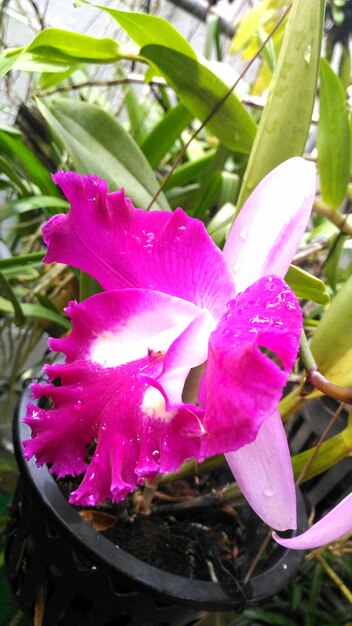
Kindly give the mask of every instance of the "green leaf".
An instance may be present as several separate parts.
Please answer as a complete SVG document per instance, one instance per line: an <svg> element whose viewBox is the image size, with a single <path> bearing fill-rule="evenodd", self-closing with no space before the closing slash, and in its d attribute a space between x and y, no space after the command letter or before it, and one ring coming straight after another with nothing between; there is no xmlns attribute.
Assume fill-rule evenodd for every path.
<svg viewBox="0 0 352 626"><path fill-rule="evenodd" d="M221 53L220 30L220 16L213 13L208 12L206 18L206 35L204 53L205 58L209 60L211 59L213 48L215 49L216 56L216 60L221 61Z"/></svg>
<svg viewBox="0 0 352 626"><path fill-rule="evenodd" d="M97 38L82 34L65 30L54 28L49 28L40 32L26 49L26 53L33 52L45 59L47 57L52 60L63 61L74 59L75 62L100 63L114 62L121 58L119 44L111 38Z"/></svg>
<svg viewBox="0 0 352 626"><path fill-rule="evenodd" d="M272 170L282 162L293 156L302 156L310 126L318 75L325 4L324 0L315 0L311 2L304 0L293 0L283 43L271 87L270 94L262 115L245 174L238 203L238 207L242 205L259 182Z"/></svg>
<svg viewBox="0 0 352 626"><path fill-rule="evenodd" d="M12 69L34 72L56 72L61 73L70 72L81 63L114 63L122 58L136 59L138 55L135 46L120 44L110 38L97 38L71 31L54 28L49 28L40 32L34 39L27 48L19 48L15 50L5 50L0 57L0 78Z"/></svg>
<svg viewBox="0 0 352 626"><path fill-rule="evenodd" d="M142 142L148 133L146 122L147 113L143 104L137 96L133 85L123 85L123 89L125 96L124 101L130 124L130 131L133 138L139 145Z"/></svg>
<svg viewBox="0 0 352 626"><path fill-rule="evenodd" d="M333 240L333 248L327 259L324 270L326 278L328 282L332 288L335 293L337 289L338 271L340 258L345 243L349 237L341 235L337 235Z"/></svg>
<svg viewBox="0 0 352 626"><path fill-rule="evenodd" d="M72 60L68 59L57 59L49 56L49 51L41 54L31 53L23 52L14 65L13 69L25 72L41 72L60 73L65 72L71 68L76 68L77 64Z"/></svg>
<svg viewBox="0 0 352 626"><path fill-rule="evenodd" d="M4 294L8 299L13 310L14 314L14 321L15 325L19 327L22 326L25 320L23 311L21 305L17 299L15 294L10 285L2 273L0 271L0 292Z"/></svg>
<svg viewBox="0 0 352 626"><path fill-rule="evenodd" d="M222 171L230 154L229 149L220 144L217 148L213 158L204 172L198 181L200 186L199 192L196 192L193 199L192 216L205 220L213 202L216 202L217 208L228 201L233 201L235 197L220 197L223 187L223 178Z"/></svg>
<svg viewBox="0 0 352 626"><path fill-rule="evenodd" d="M333 208L339 208L346 194L349 180L349 165L350 142L348 116L344 89L341 81L325 59L322 59L320 73L320 109L317 138L318 158L318 166L321 185L321 193L323 201Z"/></svg>
<svg viewBox="0 0 352 626"><path fill-rule="evenodd" d="M71 329L71 324L69 320L49 309L40 305L28 303L22 303L21 306L24 316L28 317L32 317L44 319L52 322L67 330ZM14 309L13 304L8 300L4 298L0 297L0 311L7 313L14 314Z"/></svg>
<svg viewBox="0 0 352 626"><path fill-rule="evenodd" d="M349 46L347 42L343 43L341 41L342 48L340 60L339 65L339 77L343 86L345 90L349 87L350 82L351 70L351 57L349 49Z"/></svg>
<svg viewBox="0 0 352 626"><path fill-rule="evenodd" d="M136 205L144 208L148 206L159 187L149 163L139 148L119 122L102 109L87 103L60 98L37 100L38 107L60 142L68 151L72 159L75 169L82 174L91 173L106 179L110 186L111 191L124 187L126 193ZM160 209L169 210L169 206L165 197L161 192L156 203Z"/></svg>
<svg viewBox="0 0 352 626"><path fill-rule="evenodd" d="M11 70L15 63L20 57L23 49L20 48L15 51L11 51L7 50L3 52L0 56L0 79L5 75Z"/></svg>
<svg viewBox="0 0 352 626"><path fill-rule="evenodd" d="M197 159L185 163L176 168L166 183L164 189L168 190L174 187L181 187L198 180L199 177L206 171L215 154L216 150L209 150L205 155Z"/></svg>
<svg viewBox="0 0 352 626"><path fill-rule="evenodd" d="M30 253L26 255L20 255L5 259L0 259L0 271L6 279L15 278L22 280L30 279L34 279L38 277L38 273L34 266L41 266L43 257L45 253L42 251L40 252Z"/></svg>
<svg viewBox="0 0 352 626"><path fill-rule="evenodd" d="M185 211L187 213L191 214L192 210L194 194L199 190L199 184L193 184L182 187L175 187L168 191L167 191L166 195L171 208L174 210L179 207L182 207Z"/></svg>
<svg viewBox="0 0 352 626"><path fill-rule="evenodd" d="M58 212L63 212L69 208L69 203L63 199L50 196L33 196L24 198L14 201L5 203L4 205L0 207L0 221L12 216L20 214L37 209L42 209L45 214L49 217Z"/></svg>
<svg viewBox="0 0 352 626"><path fill-rule="evenodd" d="M38 86L39 90L47 90L57 85L61 82L73 75L81 66L72 65L67 69L63 71L59 72L48 72L42 73L39 79Z"/></svg>
<svg viewBox="0 0 352 626"><path fill-rule="evenodd" d="M217 245L220 246L222 245L229 231L235 215L236 210L235 205L230 202L226 202L211 220L207 226L207 230L209 234Z"/></svg>
<svg viewBox="0 0 352 626"><path fill-rule="evenodd" d="M48 170L35 155L25 144L21 136L15 136L4 131L0 131L0 151L5 153L11 157L18 159L28 174L31 180L37 185L44 195L49 195L58 197L62 197L58 188L52 180L50 172Z"/></svg>
<svg viewBox="0 0 352 626"><path fill-rule="evenodd" d="M141 55L158 67L167 81L176 92L179 98L192 114L203 122L219 107L207 124L208 129L215 134L223 145L237 152L248 153L252 146L256 131L255 122L244 106L234 93L230 94L224 102L221 102L229 91L228 86L209 69L201 63L175 50L158 45L149 45L142 48Z"/></svg>
<svg viewBox="0 0 352 626"><path fill-rule="evenodd" d="M184 37L168 22L162 18L157 16L148 14L133 12L122 11L95 4L90 5L98 8L106 12L112 16L132 39L141 47L151 44L156 44L170 48L183 54L193 59L197 59L197 55L192 47Z"/></svg>
<svg viewBox="0 0 352 626"><path fill-rule="evenodd" d="M153 168L157 168L161 160L170 150L185 128L191 123L193 116L183 104L178 104L168 112L149 134L142 143L140 147Z"/></svg>
<svg viewBox="0 0 352 626"><path fill-rule="evenodd" d="M252 41L254 37L263 24L273 16L274 12L272 9L268 9L265 3L258 3L258 4L246 12L237 26L236 33L232 41L230 49L230 54L235 55Z"/></svg>
<svg viewBox="0 0 352 626"><path fill-rule="evenodd" d="M347 282L343 285L338 293L334 298L325 313L312 339L311 346L312 352L320 370L331 381L339 385L347 387L352 387L352 317L351 313L352 305L352 275Z"/></svg>
<svg viewBox="0 0 352 626"><path fill-rule="evenodd" d="M209 214L213 204L216 203L220 195L222 187L222 171L216 170L210 174L206 182L200 186L199 193L195 193L196 207L193 199L193 208L191 211L193 216L195 216L199 219L205 221Z"/></svg>
<svg viewBox="0 0 352 626"><path fill-rule="evenodd" d="M299 267L291 265L285 277L285 280L293 290L298 298L302 298L314 301L320 304L326 304L329 302L330 298L323 281L303 270Z"/></svg>
<svg viewBox="0 0 352 626"><path fill-rule="evenodd" d="M18 172L16 167L14 167L14 163L11 160L0 155L0 172L6 175L12 183L12 187L21 195L21 194L25 195L29 192L29 188L28 184Z"/></svg>
<svg viewBox="0 0 352 626"><path fill-rule="evenodd" d="M101 292L102 288L100 284L93 277L86 273L80 270L79 274L80 278L79 283L80 288L79 299L81 302L89 297Z"/></svg>
<svg viewBox="0 0 352 626"><path fill-rule="evenodd" d="M10 268L19 266L23 267L24 266L35 264L43 259L45 252L43 251L38 252L30 253L26 255L20 255L5 259L0 259L0 271Z"/></svg>

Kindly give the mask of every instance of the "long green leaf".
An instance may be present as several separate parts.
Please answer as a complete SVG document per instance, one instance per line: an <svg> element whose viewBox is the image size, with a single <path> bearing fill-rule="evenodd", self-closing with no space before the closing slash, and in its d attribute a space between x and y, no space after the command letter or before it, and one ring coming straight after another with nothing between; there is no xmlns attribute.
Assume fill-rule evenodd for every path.
<svg viewBox="0 0 352 626"><path fill-rule="evenodd" d="M217 149L212 160L204 173L199 179L200 189L195 194L193 201L192 216L205 220L209 211L211 204L215 202L218 207L225 203L234 199L233 197L220 198L222 187L223 189L223 178L222 171L229 156L229 149L220 144ZM217 199L215 195L217 188L219 193Z"/></svg>
<svg viewBox="0 0 352 626"><path fill-rule="evenodd" d="M349 167L350 141L348 117L345 94L341 81L325 59L321 59L320 73L320 108L317 139L318 157L318 166L321 185L321 193L323 201L333 208L338 208L345 197L349 180Z"/></svg>
<svg viewBox="0 0 352 626"><path fill-rule="evenodd" d="M166 183L164 189L168 190L174 187L180 187L198 180L199 177L205 172L213 158L216 150L211 149L205 155L197 159L185 163L176 168L176 169L169 178Z"/></svg>
<svg viewBox="0 0 352 626"><path fill-rule="evenodd" d="M44 251L37 252L31 253L24 255L20 255L4 259L0 259L0 272L7 268L11 268L19 266L24 267L22 266L37 264L37 262L41 261L45 253Z"/></svg>
<svg viewBox="0 0 352 626"><path fill-rule="evenodd" d="M49 28L40 32L26 49L26 53L33 52L45 58L47 55L50 59L63 60L67 60L68 57L78 61L93 63L102 63L113 62L120 59L120 47L118 43L112 39L108 38L97 38L82 34L65 30L54 28Z"/></svg>
<svg viewBox="0 0 352 626"><path fill-rule="evenodd" d="M14 50L5 50L0 56L0 78L12 69L16 69L25 71L52 72L62 73L71 70L81 63L113 63L123 58L138 59L136 46L121 44L110 38L97 38L71 31L54 28L49 28L40 32L28 46Z"/></svg>
<svg viewBox="0 0 352 626"><path fill-rule="evenodd" d="M192 121L193 116L183 104L179 104L171 109L154 128L145 139L140 147L153 168L157 167L162 159L172 147L177 139L185 128Z"/></svg>
<svg viewBox="0 0 352 626"><path fill-rule="evenodd" d="M230 229L236 211L235 206L232 202L225 202L218 212L216 214L210 221L207 227L207 231L214 241L218 246L222 246ZM239 180L237 176L237 185L238 187ZM236 174L231 175L236 177ZM234 181L234 185L236 184Z"/></svg>
<svg viewBox="0 0 352 626"><path fill-rule="evenodd" d="M16 62L22 54L22 48L20 48L16 51L4 51L0 56L0 79L10 71L13 67Z"/></svg>
<svg viewBox="0 0 352 626"><path fill-rule="evenodd" d="M269 97L262 115L245 174L238 203L241 206L259 182L275 167L290 157L302 155L310 126L318 75L325 4L325 0L293 0L285 35L278 62L272 83Z"/></svg>
<svg viewBox="0 0 352 626"><path fill-rule="evenodd" d="M256 131L255 122L244 106L234 93L230 94L228 98L219 106L221 101L225 97L229 90L228 86L209 69L201 63L175 50L158 45L149 45L141 48L141 55L158 67L167 81L173 88L182 102L194 116L203 121L219 107L217 111L211 118L207 125L208 129L215 134L223 145L237 152L248 153L252 146Z"/></svg>
<svg viewBox="0 0 352 626"><path fill-rule="evenodd" d="M170 48L190 57L197 60L197 55L192 47L184 37L168 22L162 18L154 15L134 12L122 11L100 5L95 4L91 5L104 11L111 15L137 44L141 47L151 44L156 44Z"/></svg>
<svg viewBox="0 0 352 626"><path fill-rule="evenodd" d="M124 102L129 120L130 124L130 131L133 138L139 146L148 134L148 132L146 121L147 113L144 105L137 96L134 85L127 85L129 84L123 86L124 95Z"/></svg>
<svg viewBox="0 0 352 626"><path fill-rule="evenodd" d="M71 327L71 324L69 320L49 309L40 305L28 303L22 303L21 306L23 314L27 317L34 317L48 320L58 325L68 331ZM14 314L14 308L11 302L4 298L0 297L0 311L7 313Z"/></svg>
<svg viewBox="0 0 352 626"><path fill-rule="evenodd" d="M138 146L131 138L121 124L105 111L93 105L82 102L72 101L62 98L56 98L48 100L37 100L38 107L58 139L68 151L72 159L75 169L82 174L91 173L106 179L113 191L123 186L126 193L137 206L147 207L158 189L158 185L151 167ZM165 197L161 192L156 203L160 209L169 210L169 206Z"/></svg>
<svg viewBox="0 0 352 626"><path fill-rule="evenodd" d="M49 171L25 144L21 136L15 136L4 131L0 131L0 152L5 153L11 157L17 158L24 167L32 181L37 185L44 195L49 195L59 197L61 197L60 191L51 178L51 175Z"/></svg>
<svg viewBox="0 0 352 626"><path fill-rule="evenodd" d="M50 196L33 196L6 203L0 207L0 221L12 216L20 214L37 209L42 209L47 216L50 216L58 212L63 212L69 208L69 203L63 199Z"/></svg>
<svg viewBox="0 0 352 626"><path fill-rule="evenodd" d="M14 292L10 285L2 273L0 271L0 290L8 299L10 303L14 313L14 321L15 325L19 327L22 326L25 320L23 311L20 302L18 301Z"/></svg>
<svg viewBox="0 0 352 626"><path fill-rule="evenodd" d="M352 387L352 317L351 313L352 307L352 277L350 277L332 301L321 321L311 342L311 348L315 359L320 369L325 376L333 382L340 385L348 387Z"/></svg>
<svg viewBox="0 0 352 626"><path fill-rule="evenodd" d="M333 239L332 247L329 255L325 264L324 272L327 280L335 293L337 290L337 285L339 274L339 264L344 245L349 238L347 235L336 235Z"/></svg>

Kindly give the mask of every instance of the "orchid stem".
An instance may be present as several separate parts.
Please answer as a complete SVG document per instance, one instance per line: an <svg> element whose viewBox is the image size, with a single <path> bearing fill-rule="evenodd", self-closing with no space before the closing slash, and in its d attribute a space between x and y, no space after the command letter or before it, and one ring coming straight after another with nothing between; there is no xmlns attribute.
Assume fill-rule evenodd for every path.
<svg viewBox="0 0 352 626"><path fill-rule="evenodd" d="M311 370L317 370L318 367L309 346L309 344L306 336L304 330L302 330L300 341L300 357L304 367L308 374Z"/></svg>
<svg viewBox="0 0 352 626"><path fill-rule="evenodd" d="M218 506L222 506L229 503L238 504L244 504L244 498L236 482L231 484L220 488L208 494L178 502L172 504L154 505L152 509L154 513L161 514L174 514L178 512L203 508Z"/></svg>
<svg viewBox="0 0 352 626"><path fill-rule="evenodd" d="M340 402L352 403L352 389L342 387L331 382L318 370L318 366L310 349L307 338L303 329L302 331L300 341L300 357L307 373L305 380L305 384L308 383L308 386L311 386L317 389L326 395ZM302 396L310 395L311 389L303 387L301 391Z"/></svg>

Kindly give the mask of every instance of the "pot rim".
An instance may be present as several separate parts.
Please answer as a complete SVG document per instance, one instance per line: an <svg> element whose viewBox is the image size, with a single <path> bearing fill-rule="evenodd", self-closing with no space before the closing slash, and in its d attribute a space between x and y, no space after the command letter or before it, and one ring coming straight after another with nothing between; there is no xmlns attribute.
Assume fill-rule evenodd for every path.
<svg viewBox="0 0 352 626"><path fill-rule="evenodd" d="M22 444L23 440L30 438L30 427L23 420L28 402L33 402L30 391L30 386L27 386L21 397L13 424L13 437L16 459L22 476L48 511L50 516L67 536L94 559L104 564L108 569L133 582L141 591L157 593L161 598L206 610L234 610L239 604L239 595L232 582L218 583L186 578L155 567L141 560L115 545L97 531L81 517L73 505L70 505L62 493L54 477L45 466L38 468L33 457L29 462L24 458ZM270 567L261 573L252 577L244 589L244 593L247 605L255 604L276 593L284 587L291 579L304 559L304 551L289 550L280 547L281 554ZM302 494L299 489L297 493L298 505L298 529L292 532L292 537L306 529L307 517Z"/></svg>

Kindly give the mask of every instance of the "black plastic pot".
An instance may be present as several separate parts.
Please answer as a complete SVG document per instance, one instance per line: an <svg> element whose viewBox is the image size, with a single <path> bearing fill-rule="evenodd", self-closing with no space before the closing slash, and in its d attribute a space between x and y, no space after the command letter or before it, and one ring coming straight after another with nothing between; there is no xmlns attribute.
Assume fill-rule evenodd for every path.
<svg viewBox="0 0 352 626"><path fill-rule="evenodd" d="M253 605L273 595L288 584L302 563L304 553L277 548L275 560L265 572L254 576L241 591L231 582L223 584L189 579L160 570L138 559L112 544L82 519L75 508L68 504L55 481L46 468L37 468L33 460L27 464L22 453L22 441L29 436L29 430L22 420L30 394L28 388L23 395L14 426L14 445L21 476L12 508L12 515L8 530L5 556L8 580L13 594L23 612L33 614L35 603L43 602L45 610L42 626L184 626L196 623L199 615L206 611L239 611L246 605ZM297 534L306 527L306 513L302 498L299 494L299 526Z"/></svg>

